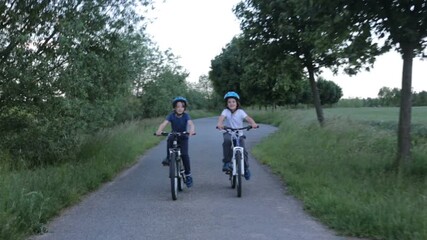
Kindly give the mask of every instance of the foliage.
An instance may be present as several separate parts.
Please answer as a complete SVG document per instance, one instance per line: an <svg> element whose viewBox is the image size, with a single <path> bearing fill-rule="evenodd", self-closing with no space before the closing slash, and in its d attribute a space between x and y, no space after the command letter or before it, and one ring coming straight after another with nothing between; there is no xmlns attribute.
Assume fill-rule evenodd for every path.
<svg viewBox="0 0 427 240"><path fill-rule="evenodd" d="M119 1L99 0L53 2L49 1L7 1L0 3L1 15L0 36L0 128L2 135L0 142L0 151L4 157L3 161L10 161L12 166L18 168L22 166L31 167L76 159L75 151L81 143L83 136L131 119L163 115L170 110L170 100L177 95L189 95L190 101L203 99L184 82L188 74L177 64L176 57L168 51L162 52L147 37L144 32L144 18L136 12L137 7L151 4L151 0L123 0Z"/></svg>
<svg viewBox="0 0 427 240"><path fill-rule="evenodd" d="M422 91L418 93L417 92L413 93L413 106L427 106L427 91Z"/></svg>
<svg viewBox="0 0 427 240"><path fill-rule="evenodd" d="M343 56L348 48L343 47L344 43L350 46L354 43L362 44L371 35L365 35L370 31L364 31L364 25L348 25L345 11L337 12L333 3L306 1L295 1L291 0L283 1L248 0L241 2L234 11L241 21L241 27L243 31L242 36L252 50L252 59L259 59L263 64L258 71L263 72L264 79L273 80L273 82L288 83L292 90L285 93L290 97L286 100L295 104L298 93L294 89L301 89L296 82L306 79L308 80L313 102L319 122L323 123L323 115L321 105L321 100L315 79L316 75L320 74L323 67L331 68L335 73L339 66L345 65L353 70L347 72L356 72L363 66L365 62L353 61L348 57ZM369 55L361 51L354 51L351 58L356 58L362 56L372 61ZM324 101L334 102L336 97L327 96L323 95ZM346 41L350 35L353 41ZM374 45L370 50L377 51ZM277 91L283 93L287 88ZM275 94L271 90L269 94ZM306 78L300 77L305 74Z"/></svg>
<svg viewBox="0 0 427 240"><path fill-rule="evenodd" d="M2 10L0 30L1 34L0 43L0 128L4 134L0 144L2 148L12 156L15 162L25 162L24 165L31 166L73 158L73 149L79 145L79 134L93 132L105 127L112 126L119 107L118 103L128 96L132 87L132 80L135 76L136 70L135 57L141 49L138 45L144 45L144 36L133 26L143 18L135 13L136 2L131 0L115 1L96 1L86 0L77 2L69 1L54 2L50 1L5 1L0 4ZM150 1L139 1L145 5Z"/></svg>
<svg viewBox="0 0 427 240"><path fill-rule="evenodd" d="M384 106L399 106L400 100L401 99L400 94L400 90L397 88L395 88L391 89L387 87L384 87L379 90L378 97L379 100L381 105Z"/></svg>
<svg viewBox="0 0 427 240"><path fill-rule="evenodd" d="M316 82L317 86L317 88L319 91L320 100L322 105L332 105L336 103L341 99L342 95L343 95L342 90L337 84L332 81L330 81L326 80L321 77L319 77ZM304 90L305 90L303 97L304 100L303 100L299 102L304 103L308 104L313 102L312 95L310 89L308 85L308 82L306 82Z"/></svg>
<svg viewBox="0 0 427 240"><path fill-rule="evenodd" d="M173 108L171 103L174 97L183 95L186 89L185 80L186 75L177 75L170 71L162 73L157 77L160 79L154 79L145 83L143 87L143 92L140 96L141 100L142 115L145 117L149 117L165 115Z"/></svg>
<svg viewBox="0 0 427 240"><path fill-rule="evenodd" d="M242 102L248 102L251 100L246 93L242 91L240 83L242 82L243 75L244 69L243 50L240 46L240 42L239 38L233 38L231 42L223 49L221 54L215 57L211 62L211 69L209 72L209 78L212 84L213 89L218 95L223 96L226 92L231 91L238 92L241 98Z"/></svg>
<svg viewBox="0 0 427 240"><path fill-rule="evenodd" d="M291 62L285 62L263 61L252 55L255 50L248 50L248 47L242 38L234 38L212 62L211 70L209 76L215 91L219 95L227 91L232 90L239 92L243 103L247 105L259 105L264 106L271 105L273 106L296 105L300 103L311 104L313 100L311 89L307 79L294 70L299 67ZM342 91L340 87L331 81L321 79L316 83L317 87L321 87L319 91L322 104L335 104L342 96ZM288 70L293 68L293 71Z"/></svg>

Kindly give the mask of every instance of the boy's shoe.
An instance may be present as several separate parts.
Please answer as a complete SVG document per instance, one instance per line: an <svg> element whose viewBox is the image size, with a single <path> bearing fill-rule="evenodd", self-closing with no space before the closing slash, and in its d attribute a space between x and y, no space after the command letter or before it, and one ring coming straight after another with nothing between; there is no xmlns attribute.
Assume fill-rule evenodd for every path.
<svg viewBox="0 0 427 240"><path fill-rule="evenodd" d="M231 171L232 170L231 163L232 162L224 162L222 170L224 172Z"/></svg>
<svg viewBox="0 0 427 240"><path fill-rule="evenodd" d="M166 158L162 161L162 165L165 166L169 166L169 160L170 159Z"/></svg>
<svg viewBox="0 0 427 240"><path fill-rule="evenodd" d="M186 178L186 185L188 188L192 187L193 183L193 179L192 179L191 175L187 175Z"/></svg>
<svg viewBox="0 0 427 240"><path fill-rule="evenodd" d="M244 176L246 180L250 180L251 174L249 169L247 167L245 170Z"/></svg>

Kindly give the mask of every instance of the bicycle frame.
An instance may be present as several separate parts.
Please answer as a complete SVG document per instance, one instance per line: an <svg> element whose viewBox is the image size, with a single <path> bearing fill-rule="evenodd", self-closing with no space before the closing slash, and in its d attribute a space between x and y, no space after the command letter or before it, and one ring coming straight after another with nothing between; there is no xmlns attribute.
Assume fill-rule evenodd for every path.
<svg viewBox="0 0 427 240"><path fill-rule="evenodd" d="M240 146L240 137L241 137L238 132L235 132L233 131L228 133L232 134L231 135L231 147L233 151L232 160L231 158L233 168L232 172L232 176L236 176L238 173L238 171L237 164L240 168L240 172L243 173L244 171L244 160L245 162L244 155L244 148ZM237 154L241 155L240 156L240 161L238 164L236 158L239 158Z"/></svg>
<svg viewBox="0 0 427 240"><path fill-rule="evenodd" d="M162 132L162 136L173 136L172 145L168 150L169 152L169 160L170 158L169 167L169 176L171 185L171 189L172 199L176 201L177 197L178 191L182 191L182 187L181 182L186 183L185 172L185 168L181 156L181 150L178 144L178 137L190 134L186 132L172 132L168 133L166 132Z"/></svg>
<svg viewBox="0 0 427 240"><path fill-rule="evenodd" d="M185 171L182 160L181 155L181 150L179 146L178 145L177 140L178 136L177 135L169 134L167 135L173 135L174 137L172 145L173 146L169 148L169 156L175 156L175 157L170 159L171 161L175 161L177 167L178 175L173 174L169 176L170 178L175 177L182 178L185 183Z"/></svg>
<svg viewBox="0 0 427 240"><path fill-rule="evenodd" d="M232 172L226 172L229 176L231 184L231 188L235 188L237 184L237 196L241 198L242 192L242 175L244 174L245 166L245 160L244 147L241 146L240 139L243 135L240 134L240 130L249 130L253 127L249 126L241 128L237 128L224 127L224 131L231 135L231 146L233 153L231 160L232 164Z"/></svg>

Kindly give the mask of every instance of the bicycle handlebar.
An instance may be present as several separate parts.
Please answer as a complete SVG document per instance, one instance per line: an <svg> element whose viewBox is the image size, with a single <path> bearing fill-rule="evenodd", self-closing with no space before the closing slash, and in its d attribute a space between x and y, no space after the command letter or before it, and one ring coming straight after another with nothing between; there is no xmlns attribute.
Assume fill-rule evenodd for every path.
<svg viewBox="0 0 427 240"><path fill-rule="evenodd" d="M179 137L180 136L189 136L190 134L190 133L185 131L183 132L163 132L162 131L161 136L164 136L175 135ZM153 135L157 136L157 135L155 132ZM192 134L195 135L196 135L196 133Z"/></svg>
<svg viewBox="0 0 427 240"><path fill-rule="evenodd" d="M249 125L250 126L246 126L241 128L233 128L226 126L224 126L223 130L237 131L242 130L246 130L248 131L253 128L253 127ZM256 128L259 128L260 127L258 124ZM219 129L218 127L215 128Z"/></svg>

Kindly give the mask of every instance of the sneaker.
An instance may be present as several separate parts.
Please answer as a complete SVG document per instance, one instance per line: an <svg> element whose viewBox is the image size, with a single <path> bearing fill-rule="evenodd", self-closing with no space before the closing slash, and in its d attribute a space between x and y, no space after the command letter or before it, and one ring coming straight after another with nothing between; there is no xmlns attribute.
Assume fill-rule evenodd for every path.
<svg viewBox="0 0 427 240"><path fill-rule="evenodd" d="M192 187L193 183L193 179L192 179L191 175L187 175L186 178L186 185L188 188Z"/></svg>
<svg viewBox="0 0 427 240"><path fill-rule="evenodd" d="M231 163L229 162L224 162L222 170L224 172L231 171L232 170Z"/></svg>
<svg viewBox="0 0 427 240"><path fill-rule="evenodd" d="M169 166L169 160L170 159L166 158L162 161L162 165L165 166Z"/></svg>
<svg viewBox="0 0 427 240"><path fill-rule="evenodd" d="M245 170L244 176L246 180L250 180L251 174L249 169L247 167Z"/></svg>

